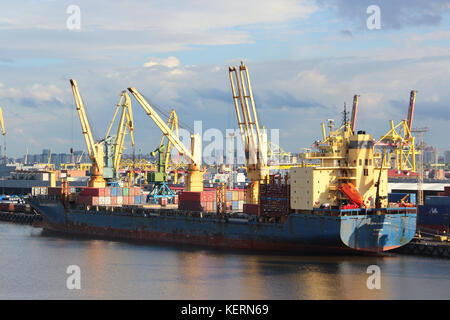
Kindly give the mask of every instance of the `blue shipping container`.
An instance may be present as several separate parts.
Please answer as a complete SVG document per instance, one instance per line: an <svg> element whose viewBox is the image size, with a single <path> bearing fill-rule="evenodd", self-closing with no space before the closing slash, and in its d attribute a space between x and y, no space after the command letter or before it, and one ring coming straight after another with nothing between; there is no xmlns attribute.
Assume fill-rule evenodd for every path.
<svg viewBox="0 0 450 320"><path fill-rule="evenodd" d="M419 206L418 217L418 223L421 224L431 225L448 226L450 225L450 206L428 205L423 206Z"/></svg>
<svg viewBox="0 0 450 320"><path fill-rule="evenodd" d="M135 196L135 204L141 204L141 196Z"/></svg>
<svg viewBox="0 0 450 320"><path fill-rule="evenodd" d="M427 196L425 200L425 204L430 205L446 206L450 206L450 197L444 196Z"/></svg>

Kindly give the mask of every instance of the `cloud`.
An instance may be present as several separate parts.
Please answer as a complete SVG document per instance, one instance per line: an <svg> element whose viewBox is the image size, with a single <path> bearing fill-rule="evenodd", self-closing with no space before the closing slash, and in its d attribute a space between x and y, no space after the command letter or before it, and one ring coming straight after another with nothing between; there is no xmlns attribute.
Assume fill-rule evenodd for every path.
<svg viewBox="0 0 450 320"><path fill-rule="evenodd" d="M173 56L171 56L165 59L163 58L150 57L146 63L145 62L143 67L148 68L156 66L163 66L168 68L172 68L176 67L180 65L180 60Z"/></svg>
<svg viewBox="0 0 450 320"><path fill-rule="evenodd" d="M381 12L381 29L400 29L413 26L436 26L440 24L442 20L442 16L446 13L450 11L450 8L447 0L429 0L425 1L421 0L379 0L374 2L373 0L360 0L356 1L346 0L316 0L319 6L336 9L339 16L355 23L356 29L367 29L366 25L366 21L369 16L365 10L371 5L379 5Z"/></svg>

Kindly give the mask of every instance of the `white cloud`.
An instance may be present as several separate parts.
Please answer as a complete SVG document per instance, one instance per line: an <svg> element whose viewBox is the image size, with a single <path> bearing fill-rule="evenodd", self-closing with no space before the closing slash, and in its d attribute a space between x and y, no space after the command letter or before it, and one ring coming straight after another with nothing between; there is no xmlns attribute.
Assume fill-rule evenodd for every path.
<svg viewBox="0 0 450 320"><path fill-rule="evenodd" d="M171 56L165 59L163 58L150 57L149 59L144 65L145 68L148 68L156 66L163 66L169 68L174 68L179 66L180 64L180 60L173 56Z"/></svg>

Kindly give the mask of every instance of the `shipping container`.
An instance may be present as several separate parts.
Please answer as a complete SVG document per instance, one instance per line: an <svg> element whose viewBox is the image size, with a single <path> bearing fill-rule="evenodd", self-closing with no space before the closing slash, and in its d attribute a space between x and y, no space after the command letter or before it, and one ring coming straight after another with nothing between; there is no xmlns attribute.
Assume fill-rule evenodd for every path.
<svg viewBox="0 0 450 320"><path fill-rule="evenodd" d="M123 197L121 196L117 196L116 203L117 201L117 205L122 205L123 203Z"/></svg>
<svg viewBox="0 0 450 320"><path fill-rule="evenodd" d="M450 197L444 196L443 197L437 196L427 196L425 200L425 204L428 205L435 205L446 206L450 206Z"/></svg>
<svg viewBox="0 0 450 320"><path fill-rule="evenodd" d="M122 196L125 196L123 197L128 196L129 196L129 188L122 188Z"/></svg>

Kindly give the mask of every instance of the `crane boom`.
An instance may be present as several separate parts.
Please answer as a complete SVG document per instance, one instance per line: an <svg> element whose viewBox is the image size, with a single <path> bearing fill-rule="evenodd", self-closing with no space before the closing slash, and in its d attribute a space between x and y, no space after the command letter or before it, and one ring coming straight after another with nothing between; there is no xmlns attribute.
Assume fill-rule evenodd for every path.
<svg viewBox="0 0 450 320"><path fill-rule="evenodd" d="M175 136L179 137L178 122L178 117L174 109L172 109L169 115L169 118L167 122L167 126L168 126L171 132L175 132ZM172 144L169 139L167 142L165 149L161 149L164 154L164 172L166 172L169 164L170 152L171 152ZM164 146L164 141L166 137L164 133L160 141L160 147Z"/></svg>
<svg viewBox="0 0 450 320"><path fill-rule="evenodd" d="M93 166L92 167L92 176L88 186L93 187L103 187L107 184L103 178L104 158L103 142L96 143L94 140L91 128L89 123L81 96L76 82L74 79L70 79L71 84L77 111L79 116L82 129L88 151L89 157L91 158Z"/></svg>
<svg viewBox="0 0 450 320"><path fill-rule="evenodd" d="M0 122L2 133L2 134L5 138L6 133L4 121L3 112L1 106L0 109ZM6 154L6 140L4 137L4 147L3 154L4 152L4 157L5 161L7 159Z"/></svg>
<svg viewBox="0 0 450 320"><path fill-rule="evenodd" d="M3 137L4 136L6 135L6 134L4 122L3 113L1 106L0 109L0 123Z"/></svg>
<svg viewBox="0 0 450 320"><path fill-rule="evenodd" d="M188 150L178 137L161 118L141 94L134 87L128 88L128 89L144 109L147 114L155 123L167 138L170 143L182 154L186 155L190 159L190 163L188 166L187 178L185 182L185 190L195 192L203 191L203 173L200 169L202 159L201 144L201 136L198 134L191 134L191 151Z"/></svg>
<svg viewBox="0 0 450 320"><path fill-rule="evenodd" d="M176 147L179 152L189 157L193 164L199 163L198 159L194 159L193 155L178 138L173 133L167 125L156 112L146 100L138 91L135 87L127 88L141 105L147 114L155 123L172 144Z"/></svg>
<svg viewBox="0 0 450 320"><path fill-rule="evenodd" d="M247 189L247 200L249 203L256 204L259 202L259 183L265 179L269 172L267 164L267 143L260 127L256 108L253 96L252 88L248 69L242 60L238 74L237 67L229 67L229 75L235 109L239 128L245 152L246 165L247 175L251 182ZM235 82L237 87L236 91Z"/></svg>
<svg viewBox="0 0 450 320"><path fill-rule="evenodd" d="M351 120L351 125L350 123L351 129L351 131L354 132L356 123L356 118L358 109L359 99L359 95L354 95L352 111Z"/></svg>
<svg viewBox="0 0 450 320"><path fill-rule="evenodd" d="M124 147L124 142L126 134L128 129L130 133L131 142L133 147L135 146L134 135L134 124L131 106L131 100L128 94L123 90L121 97L119 106L122 106L122 111L117 130L115 143L114 158L114 169L117 171L119 167ZM114 117L117 113L117 108Z"/></svg>
<svg viewBox="0 0 450 320"><path fill-rule="evenodd" d="M410 93L410 101L408 110L408 114L407 123L409 131L411 131L414 112L416 95L417 91L416 90L412 90Z"/></svg>

